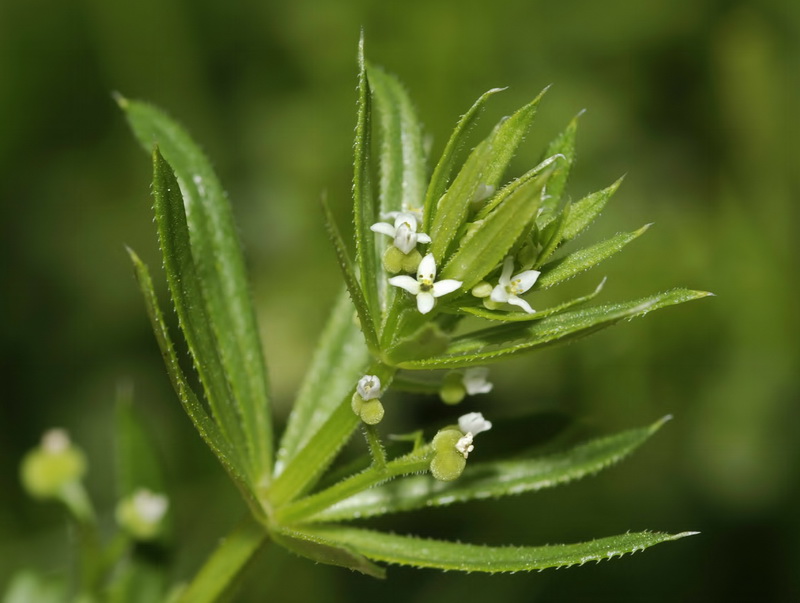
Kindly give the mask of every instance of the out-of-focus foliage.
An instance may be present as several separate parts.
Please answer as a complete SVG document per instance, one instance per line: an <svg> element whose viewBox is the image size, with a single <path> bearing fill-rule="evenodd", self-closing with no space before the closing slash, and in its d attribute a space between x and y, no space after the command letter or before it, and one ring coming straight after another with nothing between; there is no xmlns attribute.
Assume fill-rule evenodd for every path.
<svg viewBox="0 0 800 603"><path fill-rule="evenodd" d="M295 600L334 601L357 593L366 600L476 599L484 593L503 601L549 601L583 597L637 600L643 587L657 583L660 600L788 600L799 593L800 531L796 518L800 453L794 432L800 416L797 236L800 176L791 142L800 139L800 122L791 110L800 105L800 6L786 0L671 2L542 3L514 0L486 3L184 2L169 0L128 3L4 0L0 5L0 174L4 391L0 403L0 591L16 571L26 567L63 568L69 553L61 547L63 522L56 508L28 501L18 484L17 462L48 426L67 426L90 460L88 483L110 522L113 496L111 457L114 391L120 378L134 381L137 401L156 422L175 510L176 573L185 577L242 512L241 503L173 400L122 245L134 246L150 265L159 264L150 218L149 165L134 148L110 92L152 100L180 117L210 152L229 190L249 262L276 406L286 408L337 291L339 277L317 205L322 190L341 212L349 203L355 74L354 49L361 25L367 30L372 60L391 67L408 87L438 155L460 113L487 87L509 85L484 128L552 83L520 156L528 158L583 108L576 161L566 194L576 200L627 171L628 176L595 228L598 241L655 221L636 249L602 265L617 300L679 284L715 291L717 300L655 316L571 346L514 361L491 395L498 415L511 419L525 408L580 417L573 431L615 431L671 413L676 419L624 468L599 479L494 505L429 511L429 535L456 538L468 522L472 541L545 543L648 526L668 531L699 530L704 534L675 548L572 572L486 577L425 572L405 581L407 569L392 569L385 584L306 563L274 550L267 553L258 579L246 583L243 600L262 600L273 579L293 578ZM436 420L445 410L422 397L406 411L417 421ZM546 420L518 426L534 444ZM197 500L207 501L230 512L209 517ZM594 513L569 514L588 498L594 501ZM588 275L573 283L584 294L597 282ZM317 309L317 322L298 318ZM528 167L512 163L512 176Z"/></svg>

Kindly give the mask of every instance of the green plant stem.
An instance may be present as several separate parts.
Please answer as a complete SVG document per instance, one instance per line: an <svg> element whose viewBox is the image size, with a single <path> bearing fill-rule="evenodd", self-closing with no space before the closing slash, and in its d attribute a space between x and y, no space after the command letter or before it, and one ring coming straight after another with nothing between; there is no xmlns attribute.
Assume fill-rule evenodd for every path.
<svg viewBox="0 0 800 603"><path fill-rule="evenodd" d="M386 465L386 454L379 435L376 426L372 425L362 424L362 428L366 440L369 446L373 462L373 467L379 470L383 470Z"/></svg>
<svg viewBox="0 0 800 603"><path fill-rule="evenodd" d="M327 420L292 460L273 483L268 494L268 502L274 510L282 507L312 487L336 454L347 441L360 422L358 416L352 411L351 402L356 383L343 399ZM378 376L384 389L388 387L397 370L378 361L370 366L364 373Z"/></svg>
<svg viewBox="0 0 800 603"><path fill-rule="evenodd" d="M420 449L389 462L382 467L373 466L320 492L300 500L277 511L274 518L281 523L286 524L307 520L317 513L353 495L396 477L427 471L434 452L430 446L425 446Z"/></svg>
<svg viewBox="0 0 800 603"><path fill-rule="evenodd" d="M250 563L268 540L268 533L264 526L248 514L219 545L207 560L192 581L180 594L176 599L176 603L210 603L218 600L233 589Z"/></svg>

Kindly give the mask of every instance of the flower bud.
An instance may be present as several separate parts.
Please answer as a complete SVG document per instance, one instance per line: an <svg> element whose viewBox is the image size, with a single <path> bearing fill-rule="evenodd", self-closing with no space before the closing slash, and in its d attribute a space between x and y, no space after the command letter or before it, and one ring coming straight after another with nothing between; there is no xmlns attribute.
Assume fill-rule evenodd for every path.
<svg viewBox="0 0 800 603"><path fill-rule="evenodd" d="M165 495L152 492L146 489L139 489L130 496L120 501L116 508L115 517L118 524L136 540L152 540L160 534L163 528L163 521L169 505L169 501Z"/></svg>
<svg viewBox="0 0 800 603"><path fill-rule="evenodd" d="M79 481L86 473L86 460L84 454L72 444L66 431L62 429L51 429L43 435L40 446L30 451L23 459L21 466L21 480L24 487L31 496L41 499L56 498L71 484Z"/></svg>
<svg viewBox="0 0 800 603"><path fill-rule="evenodd" d="M461 372L450 372L445 377L439 392L440 398L447 404L455 405L461 402L466 397L466 389L463 382L463 378Z"/></svg>

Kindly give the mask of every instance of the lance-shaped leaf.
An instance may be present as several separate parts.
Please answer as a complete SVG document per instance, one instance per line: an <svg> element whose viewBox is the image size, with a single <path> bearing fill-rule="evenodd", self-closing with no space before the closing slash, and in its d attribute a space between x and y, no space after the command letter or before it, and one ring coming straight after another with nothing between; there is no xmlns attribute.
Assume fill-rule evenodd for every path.
<svg viewBox="0 0 800 603"><path fill-rule="evenodd" d="M556 212L573 164L575 160L575 143L578 121L583 111L571 120L566 129L557 136L549 145L544 156L548 157L559 155L564 158L559 164L548 182L545 195L542 204L542 210L537 219L538 226L545 226L552 218Z"/></svg>
<svg viewBox="0 0 800 603"><path fill-rule="evenodd" d="M426 369L462 368L497 361L507 357L523 354L548 346L569 341L591 334L625 319L642 316L654 310L708 296L709 292L675 289L634 301L602 305L563 313L531 323L512 323L493 327L455 339L445 354L432 358L401 363L398 368L415 370Z"/></svg>
<svg viewBox="0 0 800 603"><path fill-rule="evenodd" d="M350 497L313 516L311 521L336 521L367 517L479 499L495 498L554 487L591 475L620 461L653 435L671 417L666 417L652 425L593 440L577 446L570 450L541 458L487 463L469 462L464 472L457 480L450 482L437 481L428 475L411 476L376 487Z"/></svg>
<svg viewBox="0 0 800 603"><path fill-rule="evenodd" d="M525 571L580 565L590 561L601 561L640 551L659 543L675 540L692 535L697 532L684 532L676 535L653 532L630 533L576 544L551 545L534 547L512 546L487 546L460 543L383 533L371 530L334 526L304 526L302 530L309 538L317 538L322 542L351 547L362 555L372 560L424 568L491 573Z"/></svg>
<svg viewBox="0 0 800 603"><path fill-rule="evenodd" d="M223 539L188 586L181 590L176 599L177 603L210 603L226 599L239 583L244 572L268 539L266 528L249 515Z"/></svg>
<svg viewBox="0 0 800 603"><path fill-rule="evenodd" d="M542 249L538 255L533 267L539 269L545 262L559 247L563 241L563 232L570 215L571 209L571 205L566 205L555 219L540 231Z"/></svg>
<svg viewBox="0 0 800 603"><path fill-rule="evenodd" d="M454 239L467 218L471 203L481 190L492 190L498 185L507 166L528 130L535 115L537 106L544 93L544 90L538 97L498 124L490 135L479 144L468 157L464 165L445 194L440 198L436 206L429 234L432 239L430 249L438 262L446 259Z"/></svg>
<svg viewBox="0 0 800 603"><path fill-rule="evenodd" d="M537 288L544 289L551 287L591 268L619 252L629 243L648 230L651 225L649 224L635 231L626 233L620 233L611 238L589 247L572 253L558 260L551 262L543 267L542 274L537 283Z"/></svg>
<svg viewBox="0 0 800 603"><path fill-rule="evenodd" d="M542 190L546 183L549 171L535 178L526 180L512 191L485 219L471 226L476 230L466 236L457 250L442 271L440 279L455 279L463 282L463 289L468 290L479 282L501 262L520 235L527 229L534 218L538 208Z"/></svg>
<svg viewBox="0 0 800 603"><path fill-rule="evenodd" d="M369 65L368 70L369 81L373 94L381 132L380 179L380 199L382 212L421 209L426 186L425 155L422 139L422 129L411 101L401 83L393 76L379 68Z"/></svg>
<svg viewBox="0 0 800 603"><path fill-rule="evenodd" d="M293 406L279 449L275 474L280 474L285 466L328 418L339 404L352 390L354 385L363 374L369 357L362 334L354 320L353 306L347 293L342 292L320 338L312 361Z"/></svg>
<svg viewBox="0 0 800 603"><path fill-rule="evenodd" d="M241 459L251 459L243 426L244 412L230 390L215 334L205 304L202 282L192 255L189 232L181 192L177 181L170 167L156 149L153 155L154 178L153 183L155 217L158 231L165 271L174 307L178 315L181 327L205 391L213 416L228 441ZM251 475L256 468L251 465L246 472Z"/></svg>
<svg viewBox="0 0 800 603"><path fill-rule="evenodd" d="M144 103L122 99L118 99L136 136L149 153L156 143L164 157L175 172L183 197L190 236L191 253L194 259L203 294L202 302L199 298L193 303L204 303L231 391L241 411L251 465L262 481L268 480L271 468L272 434L268 403L266 369L241 251L230 205L209 161L185 130L156 108Z"/></svg>
<svg viewBox="0 0 800 603"><path fill-rule="evenodd" d="M320 538L306 530L281 527L273 532L273 537L277 543L299 555L320 563L344 567L377 578L385 578L385 569L371 562L351 546L332 542L328 539Z"/></svg>
<svg viewBox="0 0 800 603"><path fill-rule="evenodd" d="M483 94L460 119L451 135L439 160L433 172L425 197L423 216L423 223L424 231L428 233L432 220L434 207L436 203L446 191L456 159L458 151L465 144L469 131L477 120L485 104L491 95L506 89L504 88L494 88Z"/></svg>
<svg viewBox="0 0 800 603"><path fill-rule="evenodd" d="M365 297L365 292L360 283L340 232L325 197L322 202L328 234L334 246L336 254L345 282L349 294L357 313L367 346L373 350L378 350L378 339L371 309Z"/></svg>
<svg viewBox="0 0 800 603"><path fill-rule="evenodd" d="M358 61L359 66L356 135L354 145L354 162L353 191L356 252L356 261L366 303L370 310L371 320L376 320L380 313L378 295L378 279L382 277L379 268L380 251L383 244L369 228L379 220L375 200L373 196L370 169L371 127L371 95L364 55L364 41L363 32L359 42ZM377 325L373 322L370 328L375 331ZM367 326L362 325L366 332Z"/></svg>
<svg viewBox="0 0 800 603"><path fill-rule="evenodd" d="M612 195L616 192L625 177L619 179L610 186L602 190L590 194L571 205L569 216L564 226L562 233L562 237L563 241L568 241L573 239L583 232L599 215Z"/></svg>
<svg viewBox="0 0 800 603"><path fill-rule="evenodd" d="M249 487L243 473L242 462L222 434L219 428L210 418L190 386L181 368L165 322L157 300L148 268L130 248L129 254L134 265L136 277L144 297L147 312L172 384L185 411L202 438L217 457L225 469L243 493L248 496Z"/></svg>
<svg viewBox="0 0 800 603"><path fill-rule="evenodd" d="M471 314L485 319L504 322L527 322L536 320L540 320L552 315L561 313L569 309L586 303L592 300L600 293L607 279L603 278L593 292L587 295L576 298L555 306L536 311L532 314L519 311L504 311L490 310L480 306L466 306L460 307L458 311L464 313Z"/></svg>

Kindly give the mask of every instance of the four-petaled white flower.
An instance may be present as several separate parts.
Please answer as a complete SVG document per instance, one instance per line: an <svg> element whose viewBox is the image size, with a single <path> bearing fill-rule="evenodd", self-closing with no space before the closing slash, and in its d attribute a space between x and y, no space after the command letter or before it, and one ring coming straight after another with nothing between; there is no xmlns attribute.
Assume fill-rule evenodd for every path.
<svg viewBox="0 0 800 603"><path fill-rule="evenodd" d="M358 381L357 390L358 395L361 396L362 400L366 401L378 398L381 396L381 383L379 377L372 375L365 375Z"/></svg>
<svg viewBox="0 0 800 603"><path fill-rule="evenodd" d="M460 417L458 421L459 428L465 435L457 441L455 447L458 452L466 459L474 449L473 441L475 436L481 432L488 431L492 426L491 422L485 420L482 414L478 412L473 412Z"/></svg>
<svg viewBox="0 0 800 603"><path fill-rule="evenodd" d="M467 394L472 395L487 393L492 392L493 384L487 380L489 369L485 367L475 367L464 370L462 381Z"/></svg>
<svg viewBox="0 0 800 603"><path fill-rule="evenodd" d="M499 279L499 283L492 291L490 297L492 301L500 303L507 303L515 305L521 308L527 313L533 313L536 311L524 300L517 296L526 292L534 285L541 272L534 270L528 270L512 276L514 262L512 256L505 257L502 271Z"/></svg>
<svg viewBox="0 0 800 603"><path fill-rule="evenodd" d="M417 217L412 212L392 212L394 215L394 225L384 222L375 223L369 228L374 232L384 234L394 238L393 244L405 254L409 253L415 249L418 242L425 243L430 243L432 239L426 234L417 232Z"/></svg>
<svg viewBox="0 0 800 603"><path fill-rule="evenodd" d="M436 274L435 260L432 254L427 254L421 261L417 270L417 275L416 279L406 275L397 276L389 279L390 284L403 289L416 296L419 313L426 314L432 310L435 304L435 299L455 291L462 285L462 281L451 279L434 282Z"/></svg>

